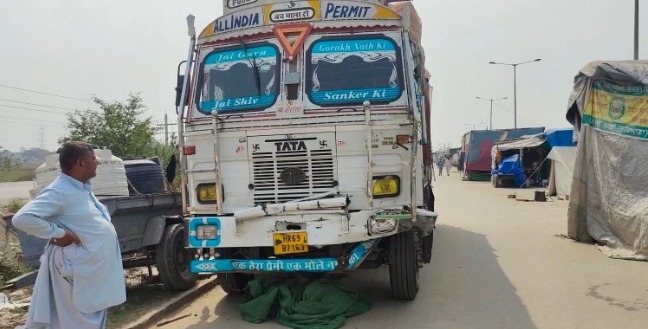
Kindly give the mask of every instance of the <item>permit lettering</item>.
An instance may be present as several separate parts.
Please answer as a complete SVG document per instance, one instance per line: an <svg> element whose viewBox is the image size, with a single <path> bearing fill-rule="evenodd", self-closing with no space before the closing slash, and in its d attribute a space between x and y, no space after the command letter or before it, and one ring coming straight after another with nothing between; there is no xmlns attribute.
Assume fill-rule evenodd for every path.
<svg viewBox="0 0 648 329"><path fill-rule="evenodd" d="M227 0L227 7L231 9L237 8L243 6L254 3L255 3L259 0Z"/></svg>
<svg viewBox="0 0 648 329"><path fill-rule="evenodd" d="M349 5L343 4L327 3L324 15L324 19L349 19L353 18L358 19L370 18L374 12L370 10L374 7L366 5Z"/></svg>

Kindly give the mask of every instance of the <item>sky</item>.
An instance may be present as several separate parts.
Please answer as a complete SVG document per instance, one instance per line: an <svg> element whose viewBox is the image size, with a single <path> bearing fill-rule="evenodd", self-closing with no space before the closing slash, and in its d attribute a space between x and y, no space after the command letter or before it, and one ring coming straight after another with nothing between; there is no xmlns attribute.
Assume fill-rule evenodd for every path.
<svg viewBox="0 0 648 329"><path fill-rule="evenodd" d="M99 1L76 0L20 1L0 0L0 146L17 152L20 148L42 147L51 150L58 148L57 140L66 134L66 113L72 109L97 109L90 97L95 96L108 101L124 101L130 92L139 92L148 108L146 114L162 125L166 113L170 123L175 123L174 94L177 64L186 57L188 44L185 16L196 15L196 27L198 31L222 14L222 0L185 0L181 1L123 0ZM633 57L634 0L414 0L415 5L423 21L423 44L434 90L431 117L432 141L435 148L448 145L458 148L463 134L473 129L485 129L489 121L490 102L475 98L509 98L493 102L493 129L513 128L513 70L511 66L489 65L489 61L514 63L541 58L540 62L519 65L517 69L517 127L543 126L549 128L569 127L564 117L573 78L584 65L593 60L627 60ZM643 59L648 42L648 2L643 1L640 14L640 45L639 59ZM162 128L156 138L165 140Z"/></svg>

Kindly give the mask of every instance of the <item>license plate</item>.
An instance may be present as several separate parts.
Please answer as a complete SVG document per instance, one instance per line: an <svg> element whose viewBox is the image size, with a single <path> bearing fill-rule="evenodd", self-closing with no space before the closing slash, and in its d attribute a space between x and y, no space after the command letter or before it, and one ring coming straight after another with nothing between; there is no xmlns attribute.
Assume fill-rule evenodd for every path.
<svg viewBox="0 0 648 329"><path fill-rule="evenodd" d="M289 233L274 233L273 236L274 253L277 255L308 252L307 232L291 232Z"/></svg>

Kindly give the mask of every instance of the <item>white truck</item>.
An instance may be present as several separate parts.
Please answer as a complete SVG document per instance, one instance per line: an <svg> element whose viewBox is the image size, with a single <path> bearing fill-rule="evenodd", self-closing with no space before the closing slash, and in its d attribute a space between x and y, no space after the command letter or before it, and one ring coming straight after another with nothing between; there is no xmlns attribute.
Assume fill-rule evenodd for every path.
<svg viewBox="0 0 648 329"><path fill-rule="evenodd" d="M394 2L384 0L342 1L324 0L318 1L224 0L224 13L197 35L193 26L193 16L188 16L190 43L184 74L178 74L177 97L181 172L183 181L183 205L188 248L196 251L189 267L192 273L209 272L218 273L218 282L227 293L242 293L253 274L275 272L340 273L389 265L393 297L410 301L418 295L418 269L431 260L433 231L437 217L431 183L432 171L429 125L431 88L421 45L421 21L410 1Z"/></svg>

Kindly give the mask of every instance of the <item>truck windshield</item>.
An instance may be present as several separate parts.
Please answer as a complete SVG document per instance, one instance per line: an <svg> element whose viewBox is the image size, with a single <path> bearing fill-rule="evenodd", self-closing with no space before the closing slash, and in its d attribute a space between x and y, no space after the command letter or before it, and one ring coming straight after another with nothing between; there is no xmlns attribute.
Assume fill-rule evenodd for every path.
<svg viewBox="0 0 648 329"><path fill-rule="evenodd" d="M324 38L312 43L307 54L308 72L307 83L307 94L312 103L320 105L339 105L362 104L366 99L374 104L385 104L400 98L403 88L401 69L400 49L392 40L382 36L372 36L374 37L348 39L332 38Z"/></svg>
<svg viewBox="0 0 648 329"><path fill-rule="evenodd" d="M202 62L197 91L198 111L208 115L213 109L220 112L259 109L265 109L273 105L278 95L279 59L279 53L276 47L268 44L216 50L208 54Z"/></svg>

